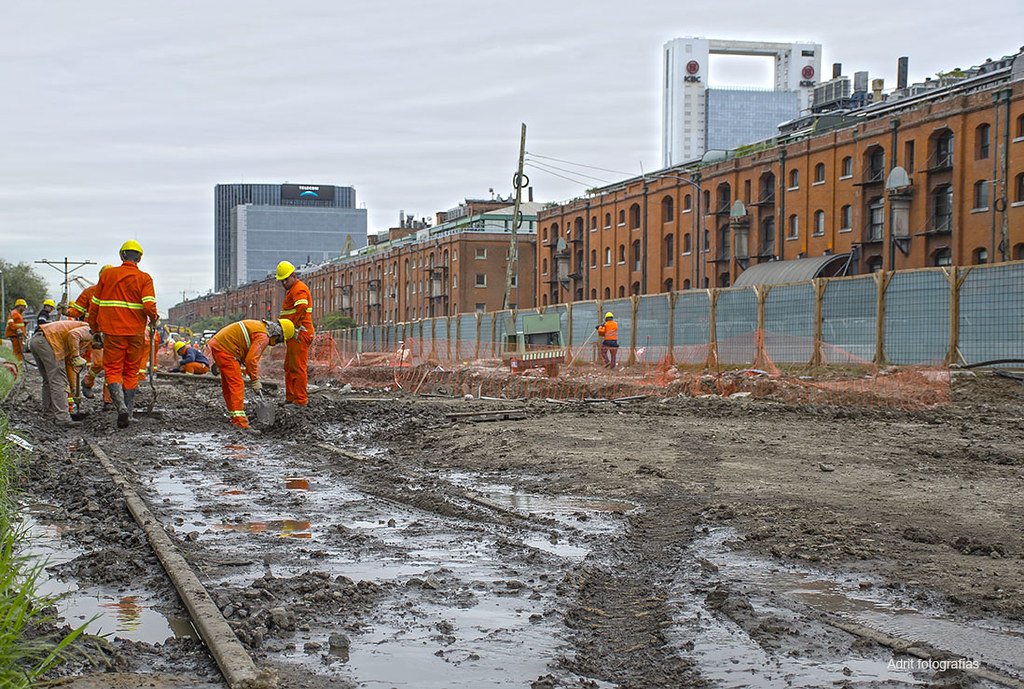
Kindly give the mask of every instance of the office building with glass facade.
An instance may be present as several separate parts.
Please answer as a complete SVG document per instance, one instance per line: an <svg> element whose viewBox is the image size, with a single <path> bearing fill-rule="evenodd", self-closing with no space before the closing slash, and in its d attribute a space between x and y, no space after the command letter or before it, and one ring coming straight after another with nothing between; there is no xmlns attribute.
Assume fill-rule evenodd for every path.
<svg viewBox="0 0 1024 689"><path fill-rule="evenodd" d="M706 111L707 122L706 131L707 140L706 151L731 150L743 145L777 137L779 124L796 118L799 113L797 93L764 89L712 89L706 91L707 104Z"/></svg>

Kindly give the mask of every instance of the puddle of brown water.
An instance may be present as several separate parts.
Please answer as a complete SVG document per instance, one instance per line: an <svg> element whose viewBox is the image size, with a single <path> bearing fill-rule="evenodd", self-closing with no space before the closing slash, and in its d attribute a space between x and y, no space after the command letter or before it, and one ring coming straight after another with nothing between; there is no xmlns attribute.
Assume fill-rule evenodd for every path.
<svg viewBox="0 0 1024 689"><path fill-rule="evenodd" d="M291 478L285 478L285 486L287 490L303 490L307 491L310 490L310 485L308 480L304 478L293 477Z"/></svg>
<svg viewBox="0 0 1024 689"><path fill-rule="evenodd" d="M218 529L225 531L230 531L250 533L270 532L282 537L299 538L312 538L311 527L311 522L301 520L285 519L266 522L255 521L236 523L224 523L213 525Z"/></svg>

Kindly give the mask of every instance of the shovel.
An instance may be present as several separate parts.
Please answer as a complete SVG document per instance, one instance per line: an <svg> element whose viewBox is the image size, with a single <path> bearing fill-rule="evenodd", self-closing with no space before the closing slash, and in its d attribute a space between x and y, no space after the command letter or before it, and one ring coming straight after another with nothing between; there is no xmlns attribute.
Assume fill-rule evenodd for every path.
<svg viewBox="0 0 1024 689"><path fill-rule="evenodd" d="M75 372L75 384L74 407L75 411L71 414L72 420L80 420L86 417L88 414L81 412L82 385L81 381L82 377L82 369L76 367Z"/></svg>
<svg viewBox="0 0 1024 689"><path fill-rule="evenodd" d="M147 407L146 415L152 415L156 400L156 390L154 382L155 368L156 332L154 328L151 328L150 339L150 348L148 380L152 393L151 399Z"/></svg>
<svg viewBox="0 0 1024 689"><path fill-rule="evenodd" d="M255 405L257 420L262 424L268 426L273 425L275 420L276 408L272 402L268 402L264 397L261 389L258 393L258 399Z"/></svg>

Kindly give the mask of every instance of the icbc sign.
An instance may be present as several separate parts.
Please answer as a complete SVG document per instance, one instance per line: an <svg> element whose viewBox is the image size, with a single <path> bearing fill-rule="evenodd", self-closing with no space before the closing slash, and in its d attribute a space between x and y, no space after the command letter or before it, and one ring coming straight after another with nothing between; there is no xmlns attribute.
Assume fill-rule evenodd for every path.
<svg viewBox="0 0 1024 689"><path fill-rule="evenodd" d="M802 74L803 79L808 80L812 79L816 73L812 65L805 65L802 69L801 76Z"/></svg>
<svg viewBox="0 0 1024 689"><path fill-rule="evenodd" d="M697 74L700 68L699 62L692 60L687 63L686 68L687 73L684 77L684 82L700 82L700 78Z"/></svg>

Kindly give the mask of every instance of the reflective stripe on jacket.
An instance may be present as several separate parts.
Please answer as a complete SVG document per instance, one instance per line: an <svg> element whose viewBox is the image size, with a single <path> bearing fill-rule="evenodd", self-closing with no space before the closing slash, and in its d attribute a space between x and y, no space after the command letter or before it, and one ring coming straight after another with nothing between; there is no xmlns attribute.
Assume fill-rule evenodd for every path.
<svg viewBox="0 0 1024 689"><path fill-rule="evenodd" d="M598 334L603 337L603 341L617 341L618 324L613 320L607 320L597 328Z"/></svg>
<svg viewBox="0 0 1024 689"><path fill-rule="evenodd" d="M24 319L21 313L16 308L10 312L7 322L4 335L5 337L9 337L17 335L24 335L25 333Z"/></svg>
<svg viewBox="0 0 1024 689"><path fill-rule="evenodd" d="M86 288L79 296L70 308L72 310L69 315L80 320L86 320L91 306L92 300L96 293L97 285L93 285Z"/></svg>
<svg viewBox="0 0 1024 689"><path fill-rule="evenodd" d="M269 344L269 338L267 334L266 325L262 320L248 319L225 326L213 336L210 343L211 349L217 348L242 361L247 373L252 380L258 378L258 363L265 349Z"/></svg>
<svg viewBox="0 0 1024 689"><path fill-rule="evenodd" d="M93 332L117 335L143 335L148 320L154 320L158 317L153 282L151 277L132 262L126 260L122 265L105 270L99 278L96 292L92 299L88 319Z"/></svg>
<svg viewBox="0 0 1024 689"><path fill-rule="evenodd" d="M285 296L280 314L281 317L292 321L297 328L302 327L311 337L313 333L313 327L311 305L311 297L309 289L301 280L296 280Z"/></svg>

